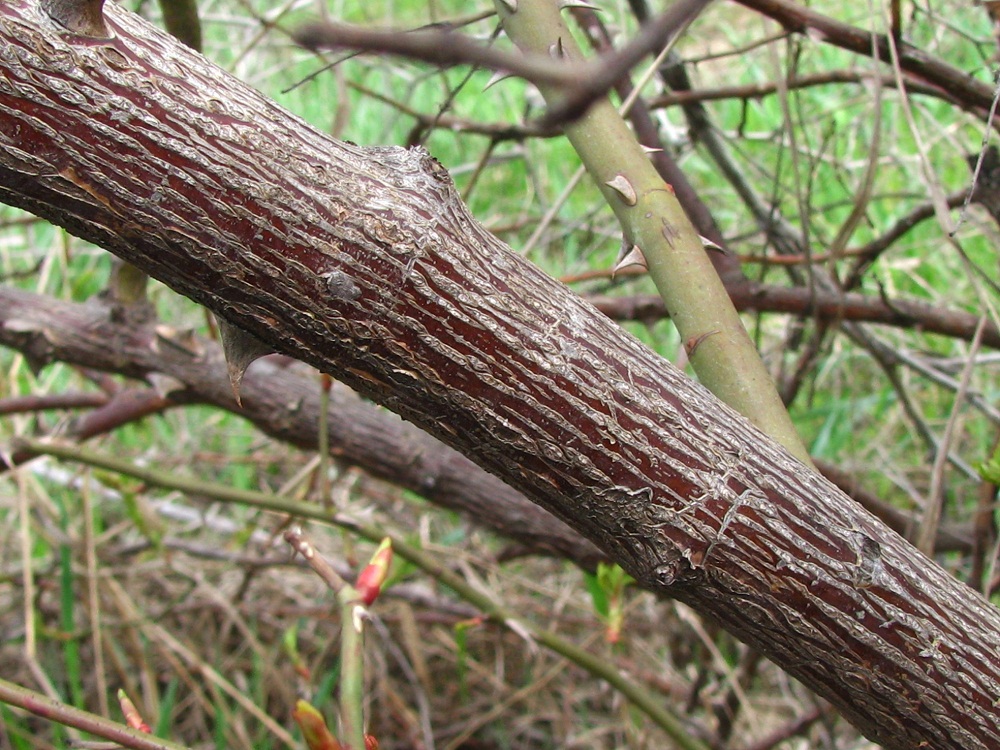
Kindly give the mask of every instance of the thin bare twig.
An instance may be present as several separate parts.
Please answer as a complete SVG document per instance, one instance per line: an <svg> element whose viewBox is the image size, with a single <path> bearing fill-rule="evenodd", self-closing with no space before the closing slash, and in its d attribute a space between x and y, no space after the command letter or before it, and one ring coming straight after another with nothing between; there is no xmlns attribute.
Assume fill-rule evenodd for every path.
<svg viewBox="0 0 1000 750"><path fill-rule="evenodd" d="M86 408L103 406L109 401L109 397L106 393L94 392L67 392L52 394L36 394L0 399L0 415L7 415L23 413L31 413L46 410L56 410Z"/></svg>
<svg viewBox="0 0 1000 750"><path fill-rule="evenodd" d="M0 678L0 702L21 708L34 714L115 742L120 746L137 750L187 750L184 746L132 729L124 725L74 707Z"/></svg>
<svg viewBox="0 0 1000 750"><path fill-rule="evenodd" d="M772 19L789 31L804 34L814 31L823 42L866 56L871 56L873 36L870 31L830 18L791 0L738 0L739 3ZM923 50L906 43L895 45L901 70L945 91L963 108L985 117L991 105L993 97L992 87L970 76L967 72L951 66L939 59L929 55ZM874 35L876 56L885 63L892 63L891 38L880 34Z"/></svg>
<svg viewBox="0 0 1000 750"><path fill-rule="evenodd" d="M648 103L650 108L661 108L688 104L694 102L718 101L731 99L750 100L762 99L777 94L780 86L775 82L762 82L685 91L681 90L666 92L650 99ZM896 87L896 76L885 74L874 74L868 71L848 70L836 70L806 75L797 75L788 79L785 85L789 91L838 84L864 84L875 83L887 87ZM928 86L908 76L904 78L908 91L933 96L951 101L940 89Z"/></svg>
<svg viewBox="0 0 1000 750"><path fill-rule="evenodd" d="M953 406L939 444L932 470L928 501L916 541L916 546L926 554L932 555L944 501L944 474L949 452L954 438L958 416L968 390L976 354L979 348L987 318L983 316L971 345L966 366L961 375Z"/></svg>
<svg viewBox="0 0 1000 750"><path fill-rule="evenodd" d="M332 48L345 48L403 56L442 66L470 64L484 68L518 75L537 85L575 86L588 75L594 73L589 63L570 64L547 56L518 54L480 43L469 36L448 29L426 28L409 32L366 28L344 24L314 23L303 27L294 34L295 41L309 49Z"/></svg>
<svg viewBox="0 0 1000 750"><path fill-rule="evenodd" d="M323 556L319 554L300 526L295 525L284 532L284 538L303 558L324 583L337 595L348 585Z"/></svg>
<svg viewBox="0 0 1000 750"><path fill-rule="evenodd" d="M972 340L980 317L960 310L948 310L915 300L878 298L872 295L821 289L814 292L805 287L789 287L749 281L741 284L727 285L727 289L738 310L789 314L820 319L872 323L910 329L914 328L966 340ZM656 295L614 296L591 295L587 299L608 316L620 320L658 320L666 317L666 307ZM989 322L983 334L983 344L992 348L1000 348L1000 330ZM610 276L609 270L564 277L563 283L574 283Z"/></svg>
<svg viewBox="0 0 1000 750"><path fill-rule="evenodd" d="M790 738L801 734L831 710L814 707L809 711L773 731L765 737L754 743L745 747L744 750L770 750L779 744Z"/></svg>
<svg viewBox="0 0 1000 750"><path fill-rule="evenodd" d="M672 38L676 38L707 6L711 0L680 0L650 23L646 24L635 38L619 51L602 57L596 73L577 82L561 101L550 107L542 122L544 127L573 120L582 115L593 103L613 89L629 71L647 55L664 49Z"/></svg>
<svg viewBox="0 0 1000 750"><path fill-rule="evenodd" d="M518 75L538 86L556 86L564 90L564 97L549 109L541 124L544 129L578 118L597 100L608 93L629 70L648 54L661 49L702 11L712 0L682 0L649 24L622 50L588 63L570 62L560 57L518 54L481 44L468 36L456 33L450 28L426 28L409 32L363 28L344 24L316 23L306 25L295 33L294 39L307 49L344 48L400 55L443 66L470 64L489 69Z"/></svg>

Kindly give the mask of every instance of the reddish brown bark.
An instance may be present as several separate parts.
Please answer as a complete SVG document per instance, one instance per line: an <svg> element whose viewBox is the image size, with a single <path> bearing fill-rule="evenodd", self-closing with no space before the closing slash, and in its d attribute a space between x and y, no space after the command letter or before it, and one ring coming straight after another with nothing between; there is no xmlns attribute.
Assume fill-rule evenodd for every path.
<svg viewBox="0 0 1000 750"><path fill-rule="evenodd" d="M174 404L206 403L238 413L268 435L306 449L317 449L320 400L313 369L285 366L266 360L251 368L242 383L243 407L238 407L233 398L221 349L216 343L165 329L152 323L123 319L104 305L63 302L0 286L0 344L20 350L37 370L54 360L143 379L155 386L146 394L130 389L116 393L106 407L76 420L68 438L87 439L153 408L164 408L162 393ZM466 513L480 524L515 541L522 553L559 555L590 571L607 557L557 519L434 438L364 400L340 383L332 384L328 441L332 456L414 492L441 506ZM913 525L911 515L864 491L851 476L821 461L821 473L900 534ZM973 527L943 524L939 532L936 550L969 552L973 546ZM26 410L81 405L75 402L8 404Z"/></svg>
<svg viewBox="0 0 1000 750"><path fill-rule="evenodd" d="M114 5L104 11L113 39L101 40L69 35L46 19L35 0L11 0L0 6L0 199L44 216L103 246L238 324L275 348L319 366L433 433L541 504L607 551L644 585L683 600L753 645L837 706L867 735L892 749L1000 747L1000 615L989 605L618 327L494 239L467 214L442 167L420 150L362 149L325 137Z"/></svg>
<svg viewBox="0 0 1000 750"><path fill-rule="evenodd" d="M110 419L137 419L136 409L162 408L166 396L172 404L207 403L239 413L267 434L294 445L315 450L318 444L320 394L314 371L303 366L288 367L271 359L254 364L242 384L243 408L236 407L219 344L150 323L111 319L108 306L92 303L84 305L59 301L0 286L0 344L19 349L37 369L55 360L144 379L156 386L143 395L126 390L114 398L126 397L130 402L108 410L106 421L94 412L76 421L69 437L81 439L100 433ZM483 472L469 460L418 429L362 399L342 384L334 383L329 395L328 445L336 458L413 491L441 506L466 513L485 526L515 541L524 553L560 555L591 571L607 557L566 525L493 476Z"/></svg>

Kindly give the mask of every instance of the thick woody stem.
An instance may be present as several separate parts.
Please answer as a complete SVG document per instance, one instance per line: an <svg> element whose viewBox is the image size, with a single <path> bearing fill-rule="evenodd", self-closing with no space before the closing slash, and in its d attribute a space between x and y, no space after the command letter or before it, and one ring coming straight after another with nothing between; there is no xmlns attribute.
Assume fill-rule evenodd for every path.
<svg viewBox="0 0 1000 750"><path fill-rule="evenodd" d="M38 0L3 0L0 4L0 199L48 218L113 252L209 307L274 347L322 368L457 448L586 535L647 587L685 602L742 638L839 707L870 738L892 749L974 750L1000 746L1000 614L993 608L652 352L496 240L469 216L445 170L422 150L360 149L317 132L113 3L106 12L114 37L105 44L76 44L39 22Z"/></svg>

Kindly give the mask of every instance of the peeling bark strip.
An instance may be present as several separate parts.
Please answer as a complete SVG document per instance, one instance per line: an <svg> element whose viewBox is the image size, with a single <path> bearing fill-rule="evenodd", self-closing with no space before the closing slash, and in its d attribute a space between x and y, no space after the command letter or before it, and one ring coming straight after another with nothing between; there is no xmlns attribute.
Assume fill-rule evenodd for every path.
<svg viewBox="0 0 1000 750"><path fill-rule="evenodd" d="M457 448L598 543L644 584L674 596L723 624L840 708L866 735L890 748L1000 748L1000 617L995 609L927 559L618 327L494 239L467 214L442 167L420 150L363 149L329 139L112 3L104 11L112 40L83 39L51 24L35 0L5 0L0 6L0 199L35 212L112 251L275 347L324 369Z"/></svg>

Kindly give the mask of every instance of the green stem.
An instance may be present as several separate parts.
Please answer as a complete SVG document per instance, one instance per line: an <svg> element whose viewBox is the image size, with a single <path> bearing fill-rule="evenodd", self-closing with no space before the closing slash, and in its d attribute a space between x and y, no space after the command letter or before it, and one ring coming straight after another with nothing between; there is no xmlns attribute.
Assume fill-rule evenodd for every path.
<svg viewBox="0 0 1000 750"><path fill-rule="evenodd" d="M332 381L329 375L322 372L319 376L320 388L319 411L317 423L317 451L319 458L316 487L318 500L323 505L329 507L332 503L330 476L329 420L330 398L330 388Z"/></svg>
<svg viewBox="0 0 1000 750"><path fill-rule="evenodd" d="M84 693L80 655L79 635L76 631L76 621L75 612L76 590L72 567L73 559L71 546L65 542L58 545L59 562L60 620L60 628L65 639L63 646L64 664L69 697L75 706L84 706ZM67 497L60 497L57 501L59 511L60 525L64 533L69 534L69 517L66 506Z"/></svg>
<svg viewBox="0 0 1000 750"><path fill-rule="evenodd" d="M565 126L565 133L621 223L627 247L638 245L701 382L723 401L737 410L807 465L812 465L807 449L801 441L774 384L698 236L669 185L664 183L628 127L606 96L595 102L583 116ZM519 0L513 13L503 0L494 2L509 38L526 53L548 55L551 49L560 49L567 59L581 61L584 56L564 23L556 0ZM542 85L541 92L550 106L561 101L561 89Z"/></svg>
<svg viewBox="0 0 1000 750"><path fill-rule="evenodd" d="M352 750L364 750L363 696L364 688L363 619L365 609L358 601L358 592L351 586L345 586L338 593L342 621L341 638L340 711L343 732L342 743Z"/></svg>

